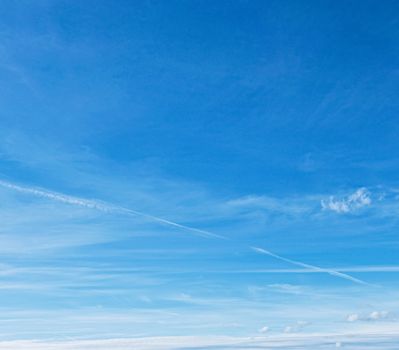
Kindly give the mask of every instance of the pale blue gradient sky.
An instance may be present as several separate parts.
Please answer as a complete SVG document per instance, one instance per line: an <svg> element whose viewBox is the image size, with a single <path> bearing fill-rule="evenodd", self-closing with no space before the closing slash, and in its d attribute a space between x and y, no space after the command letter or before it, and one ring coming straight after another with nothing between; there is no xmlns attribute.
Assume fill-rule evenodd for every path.
<svg viewBox="0 0 399 350"><path fill-rule="evenodd" d="M289 337L359 332L366 338L373 328L381 334L398 332L399 220L399 101L399 3L392 1L186 1L1 1L0 6L0 241L0 340L42 339L65 340L168 336Z"/></svg>

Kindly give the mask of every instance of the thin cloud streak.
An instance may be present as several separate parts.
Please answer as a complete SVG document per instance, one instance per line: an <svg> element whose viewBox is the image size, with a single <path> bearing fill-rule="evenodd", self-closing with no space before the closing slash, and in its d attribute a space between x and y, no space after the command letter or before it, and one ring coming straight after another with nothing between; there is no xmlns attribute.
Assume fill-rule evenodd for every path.
<svg viewBox="0 0 399 350"><path fill-rule="evenodd" d="M252 273L256 274L261 273L277 273L275 274L284 273L292 274L299 273L326 273L323 271L315 270L311 270L308 268L297 268L293 269L281 268L276 268L274 269L270 269L234 270L224 270L208 271L208 273L244 273ZM399 273L399 266L352 266L354 267L348 266L350 267L333 267L328 270L334 270L340 272L345 272L368 273Z"/></svg>
<svg viewBox="0 0 399 350"><path fill-rule="evenodd" d="M75 205L97 210L108 213L113 212L123 213L128 215L139 216L160 223L181 229L189 231L204 237L226 240L230 239L228 237L220 235L204 230L199 229L184 225L168 220L149 214L143 213L139 211L109 204L108 203L84 199L46 190L20 186L6 181L0 180L0 186L19 192L33 195L68 204ZM297 261L289 259L262 248L249 246L249 248L256 252L270 256L284 262L318 272L323 272L333 276L337 277L359 284L370 286L372 286L366 282L335 270L327 269Z"/></svg>
<svg viewBox="0 0 399 350"><path fill-rule="evenodd" d="M343 346L348 349L359 349L357 350L375 349L378 344L378 349L394 349L398 341L397 333L393 331L373 332L360 331L352 333L321 333L297 335L292 334L276 336L240 337L227 337L217 336L213 337L189 336L150 337L95 339L86 339L74 340L70 339L59 341L50 340L46 341L25 340L11 341L4 341L0 342L0 349L36 350L54 350L111 349L120 350L134 349L139 350L164 350L193 349L244 349L248 350L257 348L278 349L292 349L317 348L330 349Z"/></svg>
<svg viewBox="0 0 399 350"><path fill-rule="evenodd" d="M353 277L349 275L335 270L327 269L312 265L297 261L289 259L262 248L256 247L250 247L256 252L270 256L282 261L295 265L319 272L322 272L351 281L355 283L362 284L362 285L373 286L366 282L359 279Z"/></svg>
<svg viewBox="0 0 399 350"><path fill-rule="evenodd" d="M117 206L107 203L94 200L89 200L63 194L56 192L40 189L19 186L6 181L0 180L0 186L19 192L33 195L68 204L82 206L91 209L95 209L106 213L115 212L146 218L157 222L181 229L190 231L200 235L221 239L228 239L228 238L211 232L191 227L158 217L135 210Z"/></svg>

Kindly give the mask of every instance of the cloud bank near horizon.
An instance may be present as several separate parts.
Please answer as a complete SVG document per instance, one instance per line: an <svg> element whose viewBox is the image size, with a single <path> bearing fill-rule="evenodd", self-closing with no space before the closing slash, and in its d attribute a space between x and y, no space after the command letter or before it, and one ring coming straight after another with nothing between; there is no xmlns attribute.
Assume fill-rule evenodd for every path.
<svg viewBox="0 0 399 350"><path fill-rule="evenodd" d="M324 350L340 348L344 348L350 350L373 350L377 348L380 350L395 350L399 341L399 336L394 333L387 333L375 334L371 333L347 334L308 334L296 335L288 334L284 336L268 336L244 337L240 338L236 337L218 336L213 337L185 336L151 337L141 338L109 339L77 340L53 341L37 341L33 340L15 341L4 341L0 342L0 349L9 350L88 350L92 349L101 350L180 350L184 349L189 350L233 350L276 349L305 350Z"/></svg>

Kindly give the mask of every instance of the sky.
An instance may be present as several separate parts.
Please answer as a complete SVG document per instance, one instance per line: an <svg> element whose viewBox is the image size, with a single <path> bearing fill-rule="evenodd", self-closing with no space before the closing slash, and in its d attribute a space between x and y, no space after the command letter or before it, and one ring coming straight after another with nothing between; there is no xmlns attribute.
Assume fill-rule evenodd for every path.
<svg viewBox="0 0 399 350"><path fill-rule="evenodd" d="M3 0L0 9L0 349L163 349L334 349L394 349L399 340L399 180L399 5L398 1L356 0L263 1L153 0L21 1Z"/></svg>

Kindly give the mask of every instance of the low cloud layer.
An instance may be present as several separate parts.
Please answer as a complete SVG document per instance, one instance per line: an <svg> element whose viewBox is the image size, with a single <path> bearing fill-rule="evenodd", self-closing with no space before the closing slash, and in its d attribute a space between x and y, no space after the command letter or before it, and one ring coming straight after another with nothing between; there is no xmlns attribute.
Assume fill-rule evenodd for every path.
<svg viewBox="0 0 399 350"><path fill-rule="evenodd" d="M209 349L230 350L236 349L247 350L258 348L277 349L313 349L317 350L332 349L339 347L343 347L347 349L365 350L370 349L390 350L397 349L397 345L399 341L398 335L389 334L371 335L367 334L349 335L341 335L337 334L333 335L324 334L300 335L296 335L288 334L283 337L272 337L264 336L248 338L222 337L195 337L191 336L181 337L165 337L122 339L88 340L60 341L6 341L0 342L0 349L15 350L84 350L106 350L110 349L117 350L171 350L186 349L205 350Z"/></svg>

